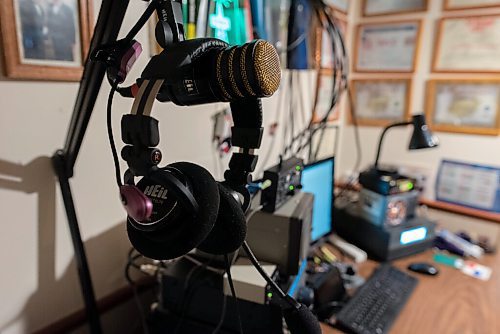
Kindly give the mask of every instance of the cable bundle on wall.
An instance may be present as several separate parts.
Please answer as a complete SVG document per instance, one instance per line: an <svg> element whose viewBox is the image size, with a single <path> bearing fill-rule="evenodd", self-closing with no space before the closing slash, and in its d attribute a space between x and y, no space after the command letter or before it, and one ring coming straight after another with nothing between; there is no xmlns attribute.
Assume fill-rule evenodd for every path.
<svg viewBox="0 0 500 334"><path fill-rule="evenodd" d="M313 113L316 108L318 103L318 99L315 100L309 113L309 120L305 127L301 128L297 131L294 123L296 120L296 105L293 101L295 95L299 100L299 116L303 116L302 110L304 97L301 87L297 88L297 83L293 81L294 73L291 74L289 99L290 103L290 117L285 118L284 129L284 145L281 153L283 157L294 155L303 155L308 149L308 160L316 160L323 137L327 127L327 123L339 102L342 95L348 86L348 68L349 70L348 58L343 35L340 29L338 20L332 8L325 4L323 0L312 0L307 2L311 10L311 14L320 25L322 31L326 31L328 37L331 43L332 56L333 62L331 71L332 75L331 98L328 110L318 121ZM313 139L316 135L320 135L316 147L313 147ZM288 66L292 72L296 72L297 66L289 63ZM293 27L293 22L289 23L289 33L297 31ZM295 58L288 56L289 61ZM316 90L316 95L319 88L317 85ZM295 9L291 8L291 12ZM315 65L319 67L322 65Z"/></svg>

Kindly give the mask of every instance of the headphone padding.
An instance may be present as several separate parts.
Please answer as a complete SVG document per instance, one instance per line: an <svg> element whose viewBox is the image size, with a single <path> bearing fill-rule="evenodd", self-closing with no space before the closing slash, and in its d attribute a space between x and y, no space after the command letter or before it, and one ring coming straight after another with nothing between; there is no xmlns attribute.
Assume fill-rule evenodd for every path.
<svg viewBox="0 0 500 334"><path fill-rule="evenodd" d="M219 205L219 192L217 183L209 172L202 167L188 162L176 162L167 167L174 167L184 174L191 184L192 188L192 193L199 206L199 210L197 215L193 215L189 212L184 212L177 219L176 226L170 226L163 230L151 232L143 232L136 229L128 222L127 227L129 238L133 246L142 254L150 258L160 260L174 259L186 254L190 251L195 248L207 237L214 226L217 216Z"/></svg>
<svg viewBox="0 0 500 334"><path fill-rule="evenodd" d="M205 252L218 255L230 253L237 250L245 240L247 231L246 218L240 203L233 197L232 192L223 185L218 183L220 198L220 202L217 219L214 227L206 239L197 248Z"/></svg>

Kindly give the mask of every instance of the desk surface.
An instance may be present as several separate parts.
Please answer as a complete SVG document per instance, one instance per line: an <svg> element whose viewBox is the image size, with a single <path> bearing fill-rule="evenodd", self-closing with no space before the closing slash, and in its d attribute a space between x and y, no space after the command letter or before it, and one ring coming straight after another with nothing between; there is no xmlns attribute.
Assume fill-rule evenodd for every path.
<svg viewBox="0 0 500 334"><path fill-rule="evenodd" d="M442 334L451 333L475 333L479 334L500 333L500 254L493 256L485 256L477 262L492 267L493 271L491 279L485 282L465 275L453 268L436 264L440 271L439 275L435 277L427 276L409 272L419 278L419 283L391 329L391 333L397 334L402 333L438 333ZM407 272L406 267L413 262L432 262L432 250L424 253L394 261L393 265ZM367 278L377 266L377 262L369 261L359 266L360 275ZM326 325L322 325L323 334L342 333Z"/></svg>

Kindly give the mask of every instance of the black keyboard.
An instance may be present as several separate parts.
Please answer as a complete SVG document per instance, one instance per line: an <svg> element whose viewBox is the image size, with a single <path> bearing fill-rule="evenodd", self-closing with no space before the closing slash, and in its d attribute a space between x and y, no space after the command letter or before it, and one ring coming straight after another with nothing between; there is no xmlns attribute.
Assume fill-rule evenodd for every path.
<svg viewBox="0 0 500 334"><path fill-rule="evenodd" d="M399 314L417 284L417 279L399 270L388 264L382 264L367 281L335 316L333 320L338 327L352 333L361 334L379 334L388 333L391 326Z"/></svg>

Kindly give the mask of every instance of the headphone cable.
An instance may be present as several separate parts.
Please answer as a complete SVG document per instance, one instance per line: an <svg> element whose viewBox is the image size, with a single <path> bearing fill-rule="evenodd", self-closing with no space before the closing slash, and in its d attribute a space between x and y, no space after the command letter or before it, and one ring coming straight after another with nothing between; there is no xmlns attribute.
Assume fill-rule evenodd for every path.
<svg viewBox="0 0 500 334"><path fill-rule="evenodd" d="M123 185L121 178L121 174L118 156L116 148L113 134L112 123L112 104L114 95L117 90L118 84L115 80L112 84L107 103L107 130L109 142L113 157L115 169L116 181L119 188Z"/></svg>
<svg viewBox="0 0 500 334"><path fill-rule="evenodd" d="M236 294L236 293L233 282L230 269L231 265L229 261L227 253L226 255L225 253L224 257L228 279L229 284L231 291L233 297L235 302L238 321L240 329L240 334L243 334L243 328L242 324L241 317L238 300Z"/></svg>
<svg viewBox="0 0 500 334"><path fill-rule="evenodd" d="M250 260L259 273L279 296L282 299L293 308L299 309L300 304L287 294L278 286L276 282L270 278L268 274L265 272L255 256L246 241L243 241L242 247Z"/></svg>

